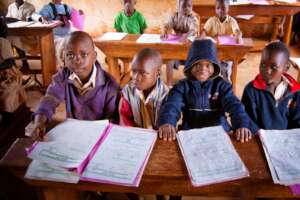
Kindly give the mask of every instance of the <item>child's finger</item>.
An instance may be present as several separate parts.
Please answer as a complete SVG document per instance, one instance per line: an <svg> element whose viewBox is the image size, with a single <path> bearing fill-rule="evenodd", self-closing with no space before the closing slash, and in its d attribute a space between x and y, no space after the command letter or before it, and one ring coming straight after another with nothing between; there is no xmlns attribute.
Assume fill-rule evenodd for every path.
<svg viewBox="0 0 300 200"><path fill-rule="evenodd" d="M166 141L167 141L168 133L167 129L166 131L165 129L163 132L163 140Z"/></svg>
<svg viewBox="0 0 300 200"><path fill-rule="evenodd" d="M161 127L158 131L159 138L162 139L162 130Z"/></svg>
<svg viewBox="0 0 300 200"><path fill-rule="evenodd" d="M168 134L168 141L172 141L172 129L173 128L169 127Z"/></svg>
<svg viewBox="0 0 300 200"><path fill-rule="evenodd" d="M173 139L174 140L176 140L176 132L173 128L173 135L172 133Z"/></svg>
<svg viewBox="0 0 300 200"><path fill-rule="evenodd" d="M236 138L239 142L240 138L240 131L238 129L236 132Z"/></svg>

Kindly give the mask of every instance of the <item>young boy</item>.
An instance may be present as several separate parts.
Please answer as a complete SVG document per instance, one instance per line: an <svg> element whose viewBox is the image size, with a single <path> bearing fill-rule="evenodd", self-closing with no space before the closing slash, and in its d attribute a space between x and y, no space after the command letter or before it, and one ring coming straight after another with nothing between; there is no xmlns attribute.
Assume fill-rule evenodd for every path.
<svg viewBox="0 0 300 200"><path fill-rule="evenodd" d="M159 118L159 137L170 141L175 139L176 130L175 128L182 112L183 116L182 129L185 130L195 128L199 128L211 126L222 125L228 133L232 128L236 135L237 140L243 142L251 139L250 120L246 113L242 104L233 93L231 85L218 76L220 69L215 44L210 40L195 40L190 48L184 71L187 77L187 78L180 81L171 89L161 108ZM230 115L232 127L228 124L225 116L225 112L229 113Z"/></svg>
<svg viewBox="0 0 300 200"><path fill-rule="evenodd" d="M10 36L9 39L12 42L15 47L20 58L22 58L22 70L25 70L24 71L29 69L29 65L27 61L26 56L25 50L29 50L31 51L35 50L34 47L38 45L37 42L37 38L33 37L21 37ZM8 18L12 18L18 20L27 21L35 11L35 7L32 4L22 0L15 0L15 2L9 5L6 17Z"/></svg>
<svg viewBox="0 0 300 200"><path fill-rule="evenodd" d="M162 59L160 53L155 50L149 48L145 48L137 53L132 62L132 82L128 84L123 88L122 95L119 108L120 122L121 125L130 126L140 127L144 128L157 129L157 121L160 108L162 101L168 92L168 88L163 82L160 78L160 71L162 63Z"/></svg>
<svg viewBox="0 0 300 200"><path fill-rule="evenodd" d="M140 34L144 33L144 32L147 27L146 21L143 15L139 12L135 10L135 8L136 0L122 0L123 6L123 11L120 11L115 18L114 24L114 28L115 28L117 32L123 32L131 34Z"/></svg>
<svg viewBox="0 0 300 200"><path fill-rule="evenodd" d="M96 60L96 52L94 49L94 44L92 39L86 32L76 31L70 34L66 41L66 47L64 50L64 54L66 67L58 71L53 77L53 81L48 88L45 97L43 97L35 113L34 126L32 133L30 135L35 139L42 140L45 130L45 126L51 119L56 107L65 99L67 117L84 120L89 120L114 119L117 112L117 104L119 97L119 88L111 76L104 71Z"/></svg>
<svg viewBox="0 0 300 200"><path fill-rule="evenodd" d="M192 0L177 0L177 10L168 20L162 27L162 33L161 38L163 39L167 39L168 34L173 32L176 34L180 34L182 35L180 39L181 42L186 42L188 37L191 36L197 36L199 32L200 24L200 18L197 14L192 11ZM179 61L173 60L168 62L167 67L167 85L172 87L173 83L173 66L177 69L181 62Z"/></svg>
<svg viewBox="0 0 300 200"><path fill-rule="evenodd" d="M228 15L229 9L229 0L216 0L215 8L216 14L216 16L212 17L209 18L206 22L204 26L204 28L201 32L200 38L204 38L207 35L211 37L216 37L219 35L234 35L239 44L242 40L242 34L239 28L237 21L232 17ZM231 74L232 62L228 62L224 61L226 62L221 62L221 74L225 80L230 81Z"/></svg>
<svg viewBox="0 0 300 200"><path fill-rule="evenodd" d="M256 132L260 129L285 129L300 128L300 84L287 73L289 67L288 63L289 57L289 51L285 44L281 42L272 42L265 47L262 53L260 68L260 74L257 75L255 79L246 86L243 94L242 101L244 103L247 112L250 117L257 125Z"/></svg>

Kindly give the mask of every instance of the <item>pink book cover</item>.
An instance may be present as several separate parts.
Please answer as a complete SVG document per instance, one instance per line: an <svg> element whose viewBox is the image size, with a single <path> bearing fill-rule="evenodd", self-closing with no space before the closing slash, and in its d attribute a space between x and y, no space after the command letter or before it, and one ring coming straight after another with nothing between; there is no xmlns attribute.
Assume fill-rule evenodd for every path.
<svg viewBox="0 0 300 200"><path fill-rule="evenodd" d="M300 184L298 184L290 186L291 192L292 190L293 195L300 195Z"/></svg>
<svg viewBox="0 0 300 200"><path fill-rule="evenodd" d="M243 45L243 40L241 43L237 43L236 38L234 36L228 35L221 35L223 36L218 36L218 41L220 45Z"/></svg>
<svg viewBox="0 0 300 200"><path fill-rule="evenodd" d="M81 177L80 180L85 181L95 182L107 184L111 184L124 186L133 187L138 187L140 183L144 170L147 164L150 157L152 151L155 145L157 139L156 137L153 141L153 142L147 153L147 156L140 167L136 176L134 180L131 184L122 183L111 181L95 179L96 178L91 178ZM108 131L107 130L108 134L113 125L112 125ZM97 150L96 149L94 154L95 154ZM103 142L105 139L104 137ZM99 147L101 145L100 143ZM106 136L108 135L107 133Z"/></svg>
<svg viewBox="0 0 300 200"><path fill-rule="evenodd" d="M71 20L74 27L82 31L84 30L85 15L80 13L79 11L73 8L71 14Z"/></svg>
<svg viewBox="0 0 300 200"><path fill-rule="evenodd" d="M177 34L179 35L173 34L168 34L168 35L167 39L161 41L164 43L178 44L182 43L179 41L182 36L183 35Z"/></svg>

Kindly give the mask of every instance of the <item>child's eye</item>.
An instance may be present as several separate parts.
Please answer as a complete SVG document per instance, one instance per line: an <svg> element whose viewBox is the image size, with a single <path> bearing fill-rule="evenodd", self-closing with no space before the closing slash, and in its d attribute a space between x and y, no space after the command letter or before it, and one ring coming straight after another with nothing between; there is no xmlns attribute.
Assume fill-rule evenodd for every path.
<svg viewBox="0 0 300 200"><path fill-rule="evenodd" d="M68 53L67 52L66 57L71 60L75 58L75 55L72 53Z"/></svg>
<svg viewBox="0 0 300 200"><path fill-rule="evenodd" d="M278 70L279 67L276 65L271 65L271 69L274 70Z"/></svg>
<svg viewBox="0 0 300 200"><path fill-rule="evenodd" d="M87 53L81 53L80 56L81 54L81 58L84 58L88 57L89 54Z"/></svg>

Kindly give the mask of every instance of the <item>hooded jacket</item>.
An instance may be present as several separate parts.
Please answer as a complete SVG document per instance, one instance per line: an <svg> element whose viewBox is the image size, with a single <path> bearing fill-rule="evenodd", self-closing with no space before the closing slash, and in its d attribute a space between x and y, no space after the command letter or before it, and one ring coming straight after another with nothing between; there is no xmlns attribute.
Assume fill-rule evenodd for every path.
<svg viewBox="0 0 300 200"><path fill-rule="evenodd" d="M222 125L225 131L235 130L239 128L248 128L251 130L251 121L245 111L244 107L237 97L233 93L231 84L222 79L219 75L220 69L215 44L210 40L195 40L193 43L189 51L184 70L188 77L178 82L170 91L161 108L159 118L159 126L166 124L176 125L182 113L183 115L182 129L185 130L195 128L199 128L211 126ZM201 82L192 77L189 72L195 63L202 60L207 60L214 64L214 73L207 81ZM231 120L232 128L228 123L225 116L225 112L229 113Z"/></svg>
<svg viewBox="0 0 300 200"><path fill-rule="evenodd" d="M289 87L287 91L282 98L276 101L274 97L267 89L267 85L260 73L257 77L246 86L243 94L242 101L246 107L246 111L255 124L257 125L256 130L257 132L259 128L264 129L285 129L300 128L300 84L289 75L285 73L283 76L290 82Z"/></svg>

